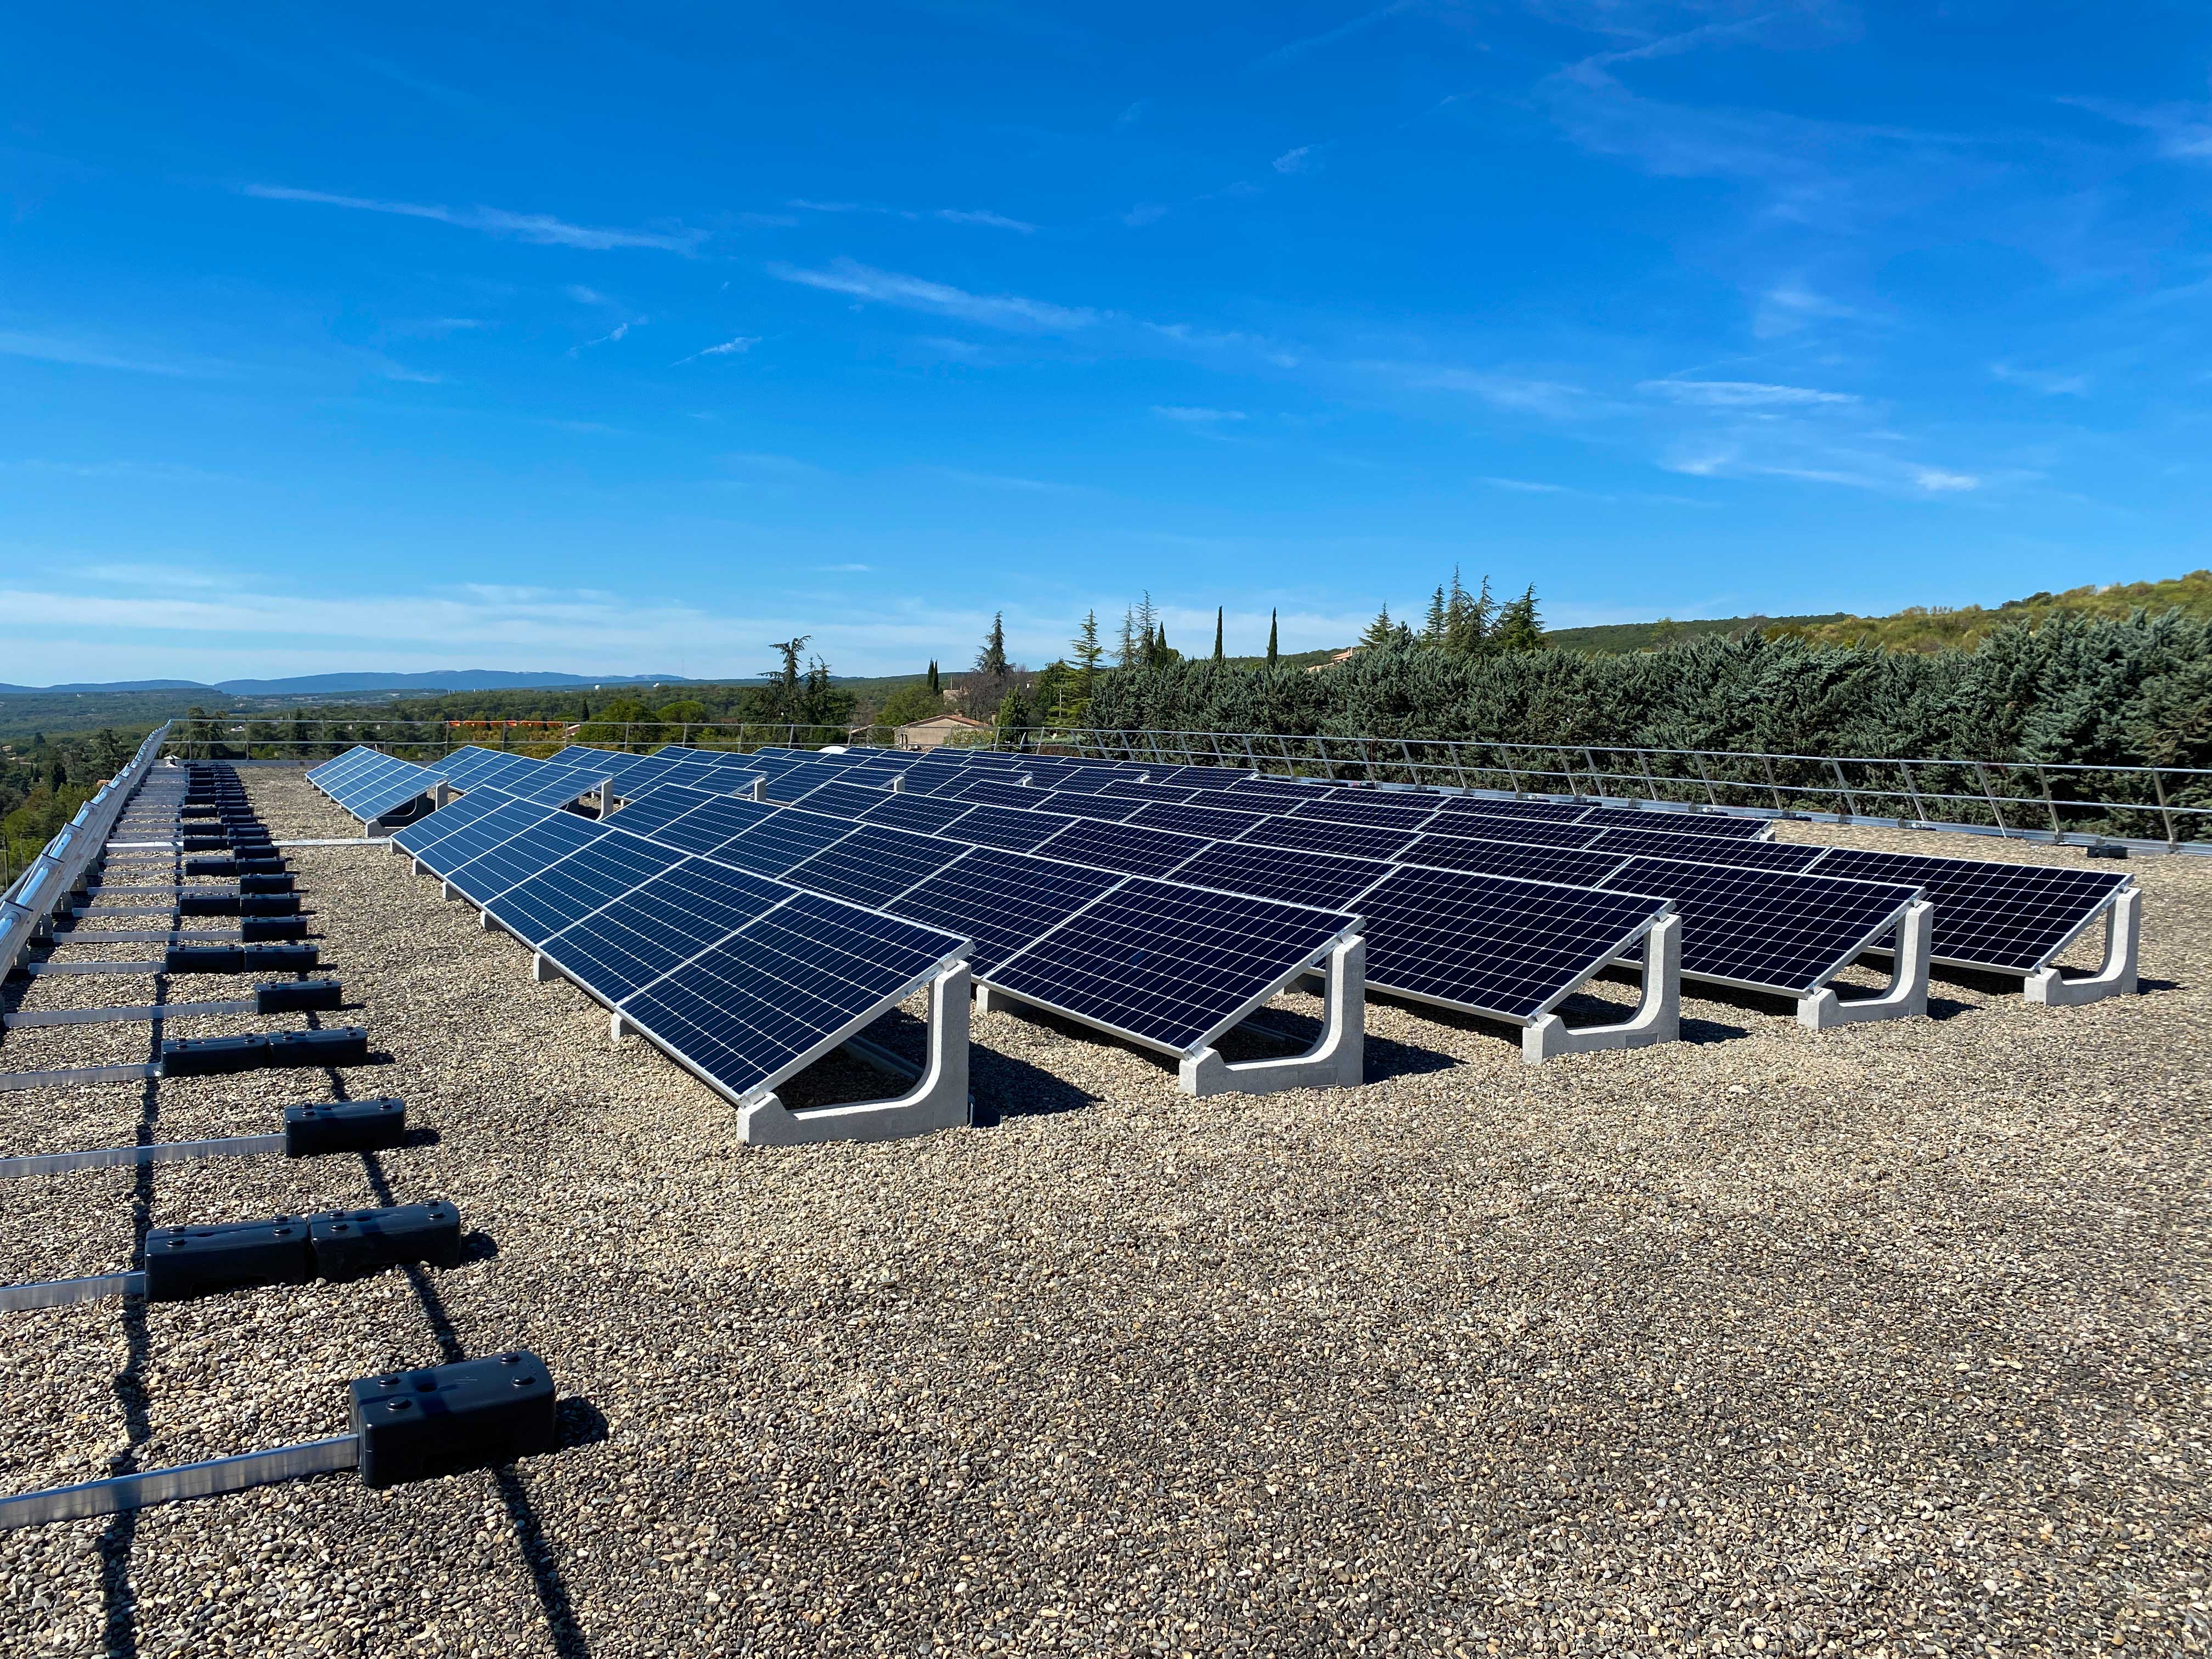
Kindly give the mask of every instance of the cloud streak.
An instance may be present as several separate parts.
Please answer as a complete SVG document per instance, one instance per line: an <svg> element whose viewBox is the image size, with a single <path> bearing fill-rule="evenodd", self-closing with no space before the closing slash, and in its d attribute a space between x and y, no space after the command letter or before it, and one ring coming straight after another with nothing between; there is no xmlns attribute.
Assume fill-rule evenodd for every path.
<svg viewBox="0 0 2212 1659"><path fill-rule="evenodd" d="M459 210L441 205L359 198L321 191L258 183L243 185L241 193L258 199L337 207L352 210L418 219L542 246L557 246L592 251L649 249L690 254L708 239L705 231L623 229L578 225L547 215L522 213L481 205Z"/></svg>
<svg viewBox="0 0 2212 1659"><path fill-rule="evenodd" d="M680 367L706 357L737 355L749 351L752 346L758 343L761 337L744 337L740 336L704 349L677 361L670 367Z"/></svg>
<svg viewBox="0 0 2212 1659"><path fill-rule="evenodd" d="M825 268L811 269L778 263L769 264L769 274L780 280L859 299L936 314L1007 331L1051 333L1077 332L1097 325L1104 313L1088 307L1063 306L1013 295L981 295L920 277L883 270L841 257Z"/></svg>

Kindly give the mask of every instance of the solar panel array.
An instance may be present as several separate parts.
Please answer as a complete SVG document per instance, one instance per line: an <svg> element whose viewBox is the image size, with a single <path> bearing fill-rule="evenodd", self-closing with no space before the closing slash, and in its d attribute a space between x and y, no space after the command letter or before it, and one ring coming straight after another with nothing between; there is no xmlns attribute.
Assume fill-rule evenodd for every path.
<svg viewBox="0 0 2212 1659"><path fill-rule="evenodd" d="M365 748L355 748L307 772L307 778L350 814L366 823L394 811L428 792L439 780L438 775L423 767Z"/></svg>

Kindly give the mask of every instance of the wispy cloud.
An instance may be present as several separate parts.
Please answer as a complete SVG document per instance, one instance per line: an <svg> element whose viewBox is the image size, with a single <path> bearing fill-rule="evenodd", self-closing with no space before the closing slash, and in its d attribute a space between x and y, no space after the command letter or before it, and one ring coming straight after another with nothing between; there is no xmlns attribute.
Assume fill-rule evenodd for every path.
<svg viewBox="0 0 2212 1659"><path fill-rule="evenodd" d="M2167 159L2212 163L2212 106L2175 104L2151 106L2135 106L2095 98L2069 97L2057 101L2100 116L2110 121L2150 131L2156 137L2158 154Z"/></svg>
<svg viewBox="0 0 2212 1659"><path fill-rule="evenodd" d="M1154 415L1181 424L1203 427L1246 421L1249 416L1243 411L1192 406L1152 405L1152 411Z"/></svg>
<svg viewBox="0 0 2212 1659"><path fill-rule="evenodd" d="M1034 224L988 210L940 209L935 210L933 216L946 222L1011 230L1024 234L1034 234L1037 227Z"/></svg>
<svg viewBox="0 0 2212 1659"><path fill-rule="evenodd" d="M1535 494L1573 494L1567 487L1559 484L1499 477L1486 477L1480 481L1492 487L1512 492Z"/></svg>
<svg viewBox="0 0 2212 1659"><path fill-rule="evenodd" d="M1272 164L1273 170L1279 173L1290 174L1305 171L1315 148L1310 145L1301 145L1275 157Z"/></svg>
<svg viewBox="0 0 2212 1659"><path fill-rule="evenodd" d="M1443 392L1471 396L1501 410L1563 419L1584 412L1589 398L1583 388L1571 384L1491 371L1386 362L1358 363L1351 367L1381 374L1411 390Z"/></svg>
<svg viewBox="0 0 2212 1659"><path fill-rule="evenodd" d="M2048 396L2084 396L2088 392L2091 382L2087 375L2058 374L2053 372L2020 368L2005 362L1991 364L1990 372L1994 378L2004 383L2020 386Z"/></svg>
<svg viewBox="0 0 2212 1659"><path fill-rule="evenodd" d="M740 336L704 349L677 361L671 367L683 366L704 357L728 356L744 353L759 342L762 337L744 337Z"/></svg>
<svg viewBox="0 0 2212 1659"><path fill-rule="evenodd" d="M1271 69L1288 63L1312 51L1345 40L1394 15L1412 9L1418 0L1393 0L1389 3L1350 20L1333 28L1289 42L1269 52L1246 66L1248 71Z"/></svg>
<svg viewBox="0 0 2212 1659"><path fill-rule="evenodd" d="M1640 381L1638 390L1686 404L1717 409L1743 409L1855 404L1860 401L1855 395L1784 385L1737 381L1706 381L1666 379Z"/></svg>
<svg viewBox="0 0 2212 1659"><path fill-rule="evenodd" d="M869 573L874 567L864 562L844 562L816 567L817 571L826 574Z"/></svg>
<svg viewBox="0 0 2212 1659"><path fill-rule="evenodd" d="M1775 284L1761 295L1753 318L1753 331L1757 338L1773 338L1795 332L1822 321L1850 319L1857 316L1856 310L1819 293L1800 282L1786 282Z"/></svg>
<svg viewBox="0 0 2212 1659"><path fill-rule="evenodd" d="M862 300L957 318L969 322L1018 331L1068 332L1089 328L1100 321L1102 313L1089 307L1068 307L1012 295L980 295L920 277L884 271L841 257L824 269L806 269L778 263L769 266L769 274L776 278Z"/></svg>
<svg viewBox="0 0 2212 1659"><path fill-rule="evenodd" d="M593 289L580 284L567 284L562 290L565 296L576 303L586 305L605 305L613 303L608 296Z"/></svg>
<svg viewBox="0 0 2212 1659"><path fill-rule="evenodd" d="M242 186L243 194L261 199L322 205L425 220L534 244L598 251L635 248L692 253L707 238L707 232L694 230L623 229L576 225L547 215L520 213L482 205L458 210L442 205L374 199L258 183Z"/></svg>
<svg viewBox="0 0 2212 1659"><path fill-rule="evenodd" d="M0 356L9 356L70 366L187 378L213 378L228 372L228 366L206 359L155 356L114 348L97 339L55 333L0 330Z"/></svg>
<svg viewBox="0 0 2212 1659"><path fill-rule="evenodd" d="M606 334L582 343L580 346L570 348L568 356L575 356L581 350L601 345L619 343L636 326L643 325L651 320L647 316L621 321Z"/></svg>
<svg viewBox="0 0 2212 1659"><path fill-rule="evenodd" d="M980 472L944 466L931 466L922 470L951 482L975 488L1034 494L1073 492L1085 489L1086 486L1006 475Z"/></svg>
<svg viewBox="0 0 2212 1659"><path fill-rule="evenodd" d="M1033 234L1038 227L1032 223L988 210L940 208L924 211L873 204L793 198L787 205L802 211L836 215L859 214L892 216L915 222L926 218L949 223L1009 230L1025 234Z"/></svg>

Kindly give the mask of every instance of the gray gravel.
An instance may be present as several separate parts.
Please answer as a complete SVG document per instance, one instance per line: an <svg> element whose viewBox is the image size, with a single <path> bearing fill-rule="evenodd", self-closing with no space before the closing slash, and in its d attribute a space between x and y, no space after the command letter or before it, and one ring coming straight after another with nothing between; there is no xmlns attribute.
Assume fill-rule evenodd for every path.
<svg viewBox="0 0 2212 1659"><path fill-rule="evenodd" d="M1047 1023L977 1019L979 1128L884 1146L746 1150L728 1106L649 1049L607 1047L605 1014L384 853L340 848L295 855L331 963L391 1063L345 1071L349 1094L400 1093L436 1141L364 1159L228 1161L0 1183L0 1245L17 1280L125 1266L139 1205L152 1224L442 1195L486 1238L463 1267L153 1306L112 1302L0 1317L0 1486L11 1491L340 1431L344 1380L381 1367L532 1346L570 1396L564 1449L502 1471L372 1494L345 1476L0 1537L0 1651L32 1655L1576 1654L2205 1652L2207 1104L2212 864L2144 858L2146 995L2074 1010L2033 1009L1999 984L1940 983L1931 1021L1804 1032L1780 1004L1689 999L1688 1042L1523 1068L1507 1033L1377 1005L1363 1089L1191 1103L1156 1060ZM137 1134L149 1091L132 1085L0 1097L0 1152L110 1144ZM323 1079L270 1074L159 1085L155 1138L262 1131ZM11 1036L9 1066L147 1052L140 1028ZM348 823L294 775L251 772L252 791L279 830L343 835ZM1856 830L1850 842L2071 863L2079 854ZM27 1006L140 1000L131 981L46 981ZM806 1099L878 1081L825 1066ZM1311 1022L1313 1002L1286 997L1279 1022Z"/></svg>

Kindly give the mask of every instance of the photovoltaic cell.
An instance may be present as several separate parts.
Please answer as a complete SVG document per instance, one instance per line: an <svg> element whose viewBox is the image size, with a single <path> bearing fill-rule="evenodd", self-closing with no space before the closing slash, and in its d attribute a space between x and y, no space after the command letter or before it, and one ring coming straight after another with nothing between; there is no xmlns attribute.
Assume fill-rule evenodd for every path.
<svg viewBox="0 0 2212 1659"><path fill-rule="evenodd" d="M1370 794L1346 792L1302 803L1297 809L1297 817L1373 825L1376 827L1414 830L1425 826L1434 816L1434 806L1401 805L1395 799Z"/></svg>
<svg viewBox="0 0 2212 1659"><path fill-rule="evenodd" d="M1401 866L1356 902L1365 925L1368 984L1526 1024L1538 1018L1614 956L1668 908L1660 898L1522 881L1471 872Z"/></svg>
<svg viewBox="0 0 2212 1659"><path fill-rule="evenodd" d="M472 792L394 833L393 843L410 854L420 857L426 848L487 817L511 801L495 791Z"/></svg>
<svg viewBox="0 0 2212 1659"><path fill-rule="evenodd" d="M518 938L534 945L676 866L684 855L637 836L611 833L494 898L486 908L490 915Z"/></svg>
<svg viewBox="0 0 2212 1659"><path fill-rule="evenodd" d="M803 796L797 803L807 810L847 818L858 818L886 797L887 790L842 779L823 784Z"/></svg>
<svg viewBox="0 0 2212 1659"><path fill-rule="evenodd" d="M1514 799L1510 800L1471 796L1446 796L1441 802L1439 811L1450 815L1504 816L1553 822L1567 822L1577 820L1590 809L1585 805Z"/></svg>
<svg viewBox="0 0 2212 1659"><path fill-rule="evenodd" d="M1192 1054L1322 954L1353 921L1348 916L1137 878L1128 880L995 969L991 981L1012 994L1113 1029L1140 1042L1176 1054Z"/></svg>
<svg viewBox="0 0 2212 1659"><path fill-rule="evenodd" d="M1436 818L1430 827L1435 832L1462 837L1565 848L1584 848L1592 845L1607 832L1596 826L1518 817L1459 815Z"/></svg>
<svg viewBox="0 0 2212 1659"><path fill-rule="evenodd" d="M829 764L809 764L793 768L779 773L771 773L766 787L766 795L770 801L787 804L795 803L815 788L837 779L843 770L842 767Z"/></svg>
<svg viewBox="0 0 2212 1659"><path fill-rule="evenodd" d="M1139 800L1055 790L1042 793L1031 809L1103 822L1115 823L1126 821L1144 807Z"/></svg>
<svg viewBox="0 0 2212 1659"><path fill-rule="evenodd" d="M1187 804L1196 791L1130 779L1110 778L1099 792L1108 796L1144 802L1157 802L1170 804ZM1067 786L1056 784L1055 788Z"/></svg>
<svg viewBox="0 0 2212 1659"><path fill-rule="evenodd" d="M793 896L791 888L696 858L687 858L667 872L544 941L539 947L548 957L603 1000L613 1005Z"/></svg>
<svg viewBox="0 0 2212 1659"><path fill-rule="evenodd" d="M1309 851L1218 842L1174 871L1172 878L1178 883L1219 889L1318 908L1358 912L1357 896L1390 872L1391 866L1378 860L1342 858Z"/></svg>
<svg viewBox="0 0 2212 1659"><path fill-rule="evenodd" d="M1353 857L1388 859L1394 856L1417 837L1410 831L1302 817L1271 817L1245 832L1239 841L1246 843L1301 848Z"/></svg>
<svg viewBox="0 0 2212 1659"><path fill-rule="evenodd" d="M872 824L859 824L843 839L789 869L781 878L795 885L875 908L886 908L896 896L946 866L968 849L959 843Z"/></svg>
<svg viewBox="0 0 2212 1659"><path fill-rule="evenodd" d="M1772 820L1727 815L1663 811L1653 809L1591 807L1580 822L1613 828L1658 830L1668 832L1747 840L1762 840L1771 835Z"/></svg>
<svg viewBox="0 0 2212 1659"><path fill-rule="evenodd" d="M1915 894L1912 887L1653 859L1631 859L1606 882L1611 889L1656 894L1672 899L1682 917L1682 972L1688 975L1799 996L1814 991L1885 931Z"/></svg>
<svg viewBox="0 0 2212 1659"><path fill-rule="evenodd" d="M626 801L606 822L635 834L652 835L683 814L722 798L713 792L678 784L659 784Z"/></svg>
<svg viewBox="0 0 2212 1659"><path fill-rule="evenodd" d="M472 823L462 824L444 837L428 842L415 852L426 869L442 877L523 830L542 823L553 815L550 810L532 804L519 802L501 795L495 809ZM441 814L433 814L433 823Z"/></svg>
<svg viewBox="0 0 2212 1659"><path fill-rule="evenodd" d="M794 810L779 811L713 848L711 857L763 876L781 877L784 872L853 832L851 822Z"/></svg>
<svg viewBox="0 0 2212 1659"><path fill-rule="evenodd" d="M685 1063L741 1099L772 1085L842 1039L892 999L967 952L963 942L932 929L800 894L625 1000L623 1016L677 1053Z"/></svg>
<svg viewBox="0 0 2212 1659"><path fill-rule="evenodd" d="M1818 874L1922 885L1934 905L1932 957L1946 963L2027 973L2041 969L2131 879L2114 873L1985 860L1917 856L1833 848L1814 867Z"/></svg>
<svg viewBox="0 0 2212 1659"><path fill-rule="evenodd" d="M1166 830L1084 820L1070 825L1036 848L1038 855L1141 876L1162 876L1209 846L1206 840Z"/></svg>
<svg viewBox="0 0 2212 1659"><path fill-rule="evenodd" d="M901 916L934 926L973 940L972 966L978 975L988 976L1006 959L1122 879L1116 875L988 848L975 848L952 866L900 896L896 908Z"/></svg>
<svg viewBox="0 0 2212 1659"><path fill-rule="evenodd" d="M957 792L959 797L974 802L1018 809L1035 809L1041 805L1048 792L1042 789L989 778L975 778L968 781ZM954 793L949 790L939 790L940 794Z"/></svg>
<svg viewBox="0 0 2212 1659"><path fill-rule="evenodd" d="M1595 886L1621 863L1623 854L1479 840L1451 835L1423 835L1398 856L1401 862L1582 886Z"/></svg>

